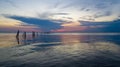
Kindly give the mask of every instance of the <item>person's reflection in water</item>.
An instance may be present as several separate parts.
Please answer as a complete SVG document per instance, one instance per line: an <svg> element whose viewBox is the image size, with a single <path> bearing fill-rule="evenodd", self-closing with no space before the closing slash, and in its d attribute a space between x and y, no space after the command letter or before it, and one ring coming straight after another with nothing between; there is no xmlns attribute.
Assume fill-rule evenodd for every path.
<svg viewBox="0 0 120 67"><path fill-rule="evenodd" d="M16 36L17 43L20 44L19 39L19 35L20 31L18 29Z"/></svg>
<svg viewBox="0 0 120 67"><path fill-rule="evenodd" d="M16 37L17 43L20 44L19 37Z"/></svg>
<svg viewBox="0 0 120 67"><path fill-rule="evenodd" d="M36 35L34 31L32 31L32 43L35 43L35 39Z"/></svg>

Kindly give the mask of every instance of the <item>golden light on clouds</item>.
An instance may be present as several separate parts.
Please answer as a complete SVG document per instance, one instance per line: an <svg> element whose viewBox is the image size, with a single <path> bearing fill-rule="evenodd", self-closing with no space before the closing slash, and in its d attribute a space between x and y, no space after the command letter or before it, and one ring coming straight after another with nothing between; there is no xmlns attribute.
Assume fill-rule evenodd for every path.
<svg viewBox="0 0 120 67"><path fill-rule="evenodd" d="M1 30L5 30L9 31L7 30L11 31L9 30L14 31L18 30L25 31L40 31L40 28L37 26L28 24L21 21L7 18L1 17L0 18L0 28Z"/></svg>
<svg viewBox="0 0 120 67"><path fill-rule="evenodd" d="M107 16L96 18L95 21L109 21L117 19L117 15L110 15L112 16Z"/></svg>
<svg viewBox="0 0 120 67"><path fill-rule="evenodd" d="M80 22L68 22L70 23L65 23L60 26L68 27L72 27L81 25Z"/></svg>
<svg viewBox="0 0 120 67"><path fill-rule="evenodd" d="M22 22L17 20L10 19L8 18L0 17L0 26L18 26L22 24Z"/></svg>

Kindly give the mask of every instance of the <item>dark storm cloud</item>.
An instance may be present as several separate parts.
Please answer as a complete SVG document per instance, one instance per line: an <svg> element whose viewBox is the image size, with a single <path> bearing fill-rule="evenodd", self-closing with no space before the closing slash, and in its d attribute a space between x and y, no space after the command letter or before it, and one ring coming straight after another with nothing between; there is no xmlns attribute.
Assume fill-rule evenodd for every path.
<svg viewBox="0 0 120 67"><path fill-rule="evenodd" d="M60 23L56 23L52 21L48 20L44 20L40 19L27 17L15 16L6 16L9 18L21 21L29 24L33 24L39 26L42 30L47 31L53 30L61 28Z"/></svg>
<svg viewBox="0 0 120 67"><path fill-rule="evenodd" d="M90 27L94 26L96 28L90 28L87 30L84 31L87 32L120 32L119 28L120 30L120 20L114 20L116 21L106 22L92 22L84 21L80 21L82 25L82 26L86 26ZM102 27L99 27L100 26Z"/></svg>

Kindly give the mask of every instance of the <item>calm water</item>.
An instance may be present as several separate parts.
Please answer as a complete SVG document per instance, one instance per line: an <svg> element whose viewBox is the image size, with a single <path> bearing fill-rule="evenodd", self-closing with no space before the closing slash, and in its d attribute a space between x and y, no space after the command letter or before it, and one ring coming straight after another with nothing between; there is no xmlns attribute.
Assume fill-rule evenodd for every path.
<svg viewBox="0 0 120 67"><path fill-rule="evenodd" d="M36 37L32 37L31 34L28 34L26 38L21 35L19 36L21 37L17 38L16 39L15 34L0 34L0 67L120 67L120 35L108 34L109 35L99 34L100 35L94 34L80 34L76 33L62 34L58 33L60 34L55 34L37 35Z"/></svg>

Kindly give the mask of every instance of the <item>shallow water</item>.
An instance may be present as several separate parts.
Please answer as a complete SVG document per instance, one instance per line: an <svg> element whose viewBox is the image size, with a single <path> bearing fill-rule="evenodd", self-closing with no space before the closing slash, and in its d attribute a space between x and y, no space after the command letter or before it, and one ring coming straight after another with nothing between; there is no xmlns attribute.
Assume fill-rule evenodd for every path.
<svg viewBox="0 0 120 67"><path fill-rule="evenodd" d="M21 34L19 38L15 38L15 34L1 34L0 37L0 67L120 67L120 35L103 35L85 34L85 35L77 33L73 34L60 34L62 33L57 34L53 33L55 34L45 34L39 35L35 37L32 37L31 34L28 34L26 39Z"/></svg>

